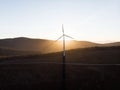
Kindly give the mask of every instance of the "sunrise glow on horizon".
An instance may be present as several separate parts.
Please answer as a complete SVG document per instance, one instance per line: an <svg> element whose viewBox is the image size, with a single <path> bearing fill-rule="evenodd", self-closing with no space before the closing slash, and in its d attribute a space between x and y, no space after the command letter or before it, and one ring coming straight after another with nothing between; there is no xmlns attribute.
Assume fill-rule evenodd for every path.
<svg viewBox="0 0 120 90"><path fill-rule="evenodd" d="M65 34L66 34L74 38L76 40L83 41L102 42L100 43L109 42L120 41L120 1L118 0L99 0L101 1L95 0L46 0L1 0L0 3L0 39L6 38L23 37L33 38L44 39L56 40L58 38L62 35L62 24L64 24Z"/></svg>

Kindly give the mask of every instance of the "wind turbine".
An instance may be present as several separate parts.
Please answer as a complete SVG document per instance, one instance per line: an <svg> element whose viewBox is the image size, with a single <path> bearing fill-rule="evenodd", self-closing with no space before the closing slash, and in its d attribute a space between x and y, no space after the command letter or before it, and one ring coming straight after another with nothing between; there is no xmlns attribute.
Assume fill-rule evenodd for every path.
<svg viewBox="0 0 120 90"><path fill-rule="evenodd" d="M63 89L61 90L66 90L66 42L65 37L67 37L73 39L72 37L67 35L64 33L64 28L62 23L62 34L63 32L62 36L59 37L56 41L57 41L62 38L63 38L63 49L62 60L63 58L62 63L62 83L63 87L62 85Z"/></svg>

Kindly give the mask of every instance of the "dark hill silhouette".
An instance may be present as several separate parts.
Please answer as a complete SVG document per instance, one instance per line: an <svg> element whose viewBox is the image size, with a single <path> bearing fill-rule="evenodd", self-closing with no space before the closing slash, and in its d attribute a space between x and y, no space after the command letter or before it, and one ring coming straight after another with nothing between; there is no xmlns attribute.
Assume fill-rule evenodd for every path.
<svg viewBox="0 0 120 90"><path fill-rule="evenodd" d="M104 46L120 46L120 42L114 42L112 43L108 43L102 45Z"/></svg>
<svg viewBox="0 0 120 90"><path fill-rule="evenodd" d="M32 39L23 37L20 37L16 38L12 38L4 39L0 39L0 48L10 49L19 51L23 51L36 52L45 53L58 52L62 50L62 43L59 43L60 41L55 42L54 40L38 39ZM120 42L111 43L103 44L99 44L91 42L85 41L71 41L69 44L69 46L66 45L66 49L68 50L72 49L83 48L93 47L100 46L100 47L103 46L120 46Z"/></svg>
<svg viewBox="0 0 120 90"><path fill-rule="evenodd" d="M21 51L13 49L5 48L0 48L0 58L7 57L19 56L28 55L38 54L39 53L40 55L40 52L30 51Z"/></svg>
<svg viewBox="0 0 120 90"><path fill-rule="evenodd" d="M20 38L6 39L1 39L0 42L0 47L5 48L17 50L24 51L43 51L41 49L43 48L44 44L51 42L47 40L37 39L32 39L20 37Z"/></svg>
<svg viewBox="0 0 120 90"><path fill-rule="evenodd" d="M113 47L97 47L85 48L79 49L67 50L66 53L67 53L66 60L67 63L76 63L91 64L120 64L120 46L115 46ZM28 55L21 56L7 57L3 59L2 57L1 61L5 61L7 60L12 61L10 60L15 61L16 61L16 60L21 63L21 62L25 63L23 62L29 62L27 63L34 62L62 62L62 52L57 52L53 53L45 54L36 53L35 55L35 53L31 55L28 54Z"/></svg>
<svg viewBox="0 0 120 90"><path fill-rule="evenodd" d="M5 48L17 50L24 51L38 51L43 53L56 52L61 51L62 49L62 45L61 47L60 43L56 42L52 40L38 39L33 39L21 37L19 38L3 39L0 40L0 46L1 48ZM69 47L66 48L68 49L83 48L89 47L93 47L98 45L98 44L86 41L71 41L74 43L70 43Z"/></svg>

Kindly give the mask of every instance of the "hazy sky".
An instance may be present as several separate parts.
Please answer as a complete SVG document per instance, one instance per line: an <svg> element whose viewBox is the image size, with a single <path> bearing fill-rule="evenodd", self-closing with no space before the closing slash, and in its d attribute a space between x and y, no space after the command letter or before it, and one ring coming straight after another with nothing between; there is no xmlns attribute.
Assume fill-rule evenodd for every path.
<svg viewBox="0 0 120 90"><path fill-rule="evenodd" d="M52 39L56 39L62 34L61 29L62 24L64 24L65 33L73 37L78 40L83 40L94 41L99 42L99 41L103 42L114 41L120 41L120 0L0 0L0 38L5 38L22 37L41 38Z"/></svg>

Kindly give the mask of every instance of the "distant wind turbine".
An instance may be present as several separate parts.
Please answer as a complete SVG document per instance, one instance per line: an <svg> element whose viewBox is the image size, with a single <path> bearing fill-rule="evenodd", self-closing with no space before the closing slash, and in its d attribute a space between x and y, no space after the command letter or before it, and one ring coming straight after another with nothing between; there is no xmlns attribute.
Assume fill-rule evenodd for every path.
<svg viewBox="0 0 120 90"><path fill-rule="evenodd" d="M62 23L62 34L63 32L62 36L59 37L56 41L57 41L62 38L63 38L63 51L62 58L63 56L62 66L63 64L62 68L63 74L62 72L63 81L62 79L63 89L61 90L66 90L66 47L65 49L66 45L66 44L65 40L66 42L65 37L67 37L73 39L75 38L71 38L73 37L66 35L64 32L64 28Z"/></svg>

